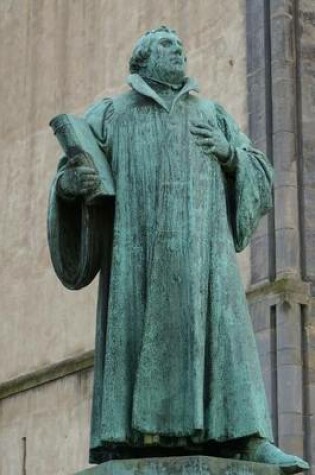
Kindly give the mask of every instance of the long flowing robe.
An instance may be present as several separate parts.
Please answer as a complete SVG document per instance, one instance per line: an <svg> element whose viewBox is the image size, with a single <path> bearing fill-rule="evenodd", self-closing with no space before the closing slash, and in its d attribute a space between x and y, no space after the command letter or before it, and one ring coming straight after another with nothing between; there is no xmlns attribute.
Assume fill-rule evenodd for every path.
<svg viewBox="0 0 315 475"><path fill-rule="evenodd" d="M189 79L169 108L162 98L138 75L131 75L129 81L132 90L116 97L104 99L89 110L86 117L109 162L114 178L116 193L114 202L110 199L102 206L86 206L82 200L68 201L58 196L56 184L65 167L63 160L51 190L48 219L51 256L58 277L69 289L78 289L90 283L99 270L100 276L96 332L94 390L91 428L90 461L98 463L122 453L125 446L142 446L145 434L159 434L159 444L172 445L184 440L196 444L210 441L224 442L255 434L272 440L270 422L254 336L235 255L246 246L260 219L271 207L272 170L264 155L253 148L249 140L220 105L191 93L197 86ZM224 170L214 155L206 155L188 129L193 121L203 122L222 130L234 151L235 170Z"/></svg>

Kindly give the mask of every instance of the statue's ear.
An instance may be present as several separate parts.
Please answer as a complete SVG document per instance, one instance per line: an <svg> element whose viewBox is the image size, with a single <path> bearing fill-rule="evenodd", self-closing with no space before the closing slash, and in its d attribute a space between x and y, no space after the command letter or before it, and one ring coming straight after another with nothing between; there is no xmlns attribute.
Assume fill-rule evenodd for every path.
<svg viewBox="0 0 315 475"><path fill-rule="evenodd" d="M145 70L150 57L151 56L147 55L141 54L138 59L137 63L138 71L139 74L144 73Z"/></svg>
<svg viewBox="0 0 315 475"><path fill-rule="evenodd" d="M146 68L148 61L150 57L150 49L147 44L148 43L139 42L135 48L129 61L129 69L131 74L135 73L139 74L143 73Z"/></svg>

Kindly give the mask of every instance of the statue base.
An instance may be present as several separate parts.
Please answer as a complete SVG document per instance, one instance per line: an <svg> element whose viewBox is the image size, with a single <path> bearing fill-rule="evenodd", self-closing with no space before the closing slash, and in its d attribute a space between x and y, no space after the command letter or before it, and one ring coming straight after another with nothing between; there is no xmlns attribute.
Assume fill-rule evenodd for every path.
<svg viewBox="0 0 315 475"><path fill-rule="evenodd" d="M88 469L78 472L77 475L280 475L281 471L279 468L271 465L221 458L202 456L183 456L181 457L167 457L119 460L110 461Z"/></svg>

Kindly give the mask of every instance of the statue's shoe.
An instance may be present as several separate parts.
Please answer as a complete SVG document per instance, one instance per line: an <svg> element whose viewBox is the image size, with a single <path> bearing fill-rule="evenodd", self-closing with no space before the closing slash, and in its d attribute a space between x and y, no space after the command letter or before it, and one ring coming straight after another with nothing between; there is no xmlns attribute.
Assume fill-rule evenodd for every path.
<svg viewBox="0 0 315 475"><path fill-rule="evenodd" d="M302 459L296 456L287 454L278 448L268 441L262 439L258 442L254 443L249 443L248 447L245 450L241 455L241 459L254 462L276 465L281 469L283 473L288 474L292 474L307 470L310 468L308 463Z"/></svg>

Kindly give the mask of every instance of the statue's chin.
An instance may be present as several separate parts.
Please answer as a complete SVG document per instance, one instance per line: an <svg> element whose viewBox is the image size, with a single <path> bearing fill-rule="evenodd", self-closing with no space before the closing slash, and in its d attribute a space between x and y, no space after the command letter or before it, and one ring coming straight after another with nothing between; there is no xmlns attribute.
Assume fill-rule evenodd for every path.
<svg viewBox="0 0 315 475"><path fill-rule="evenodd" d="M155 79L159 81L171 84L180 84L184 81L185 75L185 71L183 68L182 64L176 64L168 65L162 64L164 65L155 65L155 67L151 68L150 67L144 71L143 70L143 75L152 79Z"/></svg>
<svg viewBox="0 0 315 475"><path fill-rule="evenodd" d="M177 67L179 68L174 68L162 71L161 70L160 79L161 80L171 84L179 84L183 82L185 77L184 70L183 72L182 68Z"/></svg>

